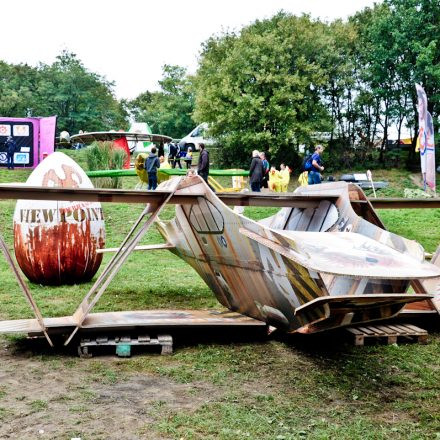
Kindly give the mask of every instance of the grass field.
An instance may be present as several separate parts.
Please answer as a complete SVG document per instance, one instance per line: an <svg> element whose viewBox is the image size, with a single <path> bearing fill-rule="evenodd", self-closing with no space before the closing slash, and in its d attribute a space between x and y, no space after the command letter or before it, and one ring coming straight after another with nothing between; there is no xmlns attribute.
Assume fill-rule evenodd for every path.
<svg viewBox="0 0 440 440"><path fill-rule="evenodd" d="M355 347L345 344L333 334L315 337L285 337L281 335L252 341L233 338L229 340L218 335L194 335L190 338L177 336L178 349L171 358L146 353L127 359L103 356L86 360L78 359L72 351L59 349L52 351L35 341L6 337L0 338L0 438L69 438L77 436L83 439L158 439L306 439L440 439L440 433L440 336L434 328L428 345L414 345ZM134 253L96 306L96 311L160 308L220 308L214 296L193 270L168 251ZM382 210L379 214L390 230L422 243L427 251L433 252L440 241L440 210ZM45 317L72 314L89 287L88 283L82 285L55 287L30 286ZM32 317L4 261L0 257L0 319ZM141 206L104 204L108 247L116 247L140 212ZM403 194L403 187L414 187L406 172L394 171L375 172L375 179L387 179L392 183L385 195L398 196ZM0 201L0 231L12 249L12 215L15 203L11 201ZM28 172L0 170L0 182L25 180ZM268 209L248 208L246 214L256 219L270 215ZM145 243L161 242L158 231L152 230L145 239ZM124 179L124 187L134 187L135 178ZM171 218L174 210L170 207L163 213L162 218Z"/></svg>

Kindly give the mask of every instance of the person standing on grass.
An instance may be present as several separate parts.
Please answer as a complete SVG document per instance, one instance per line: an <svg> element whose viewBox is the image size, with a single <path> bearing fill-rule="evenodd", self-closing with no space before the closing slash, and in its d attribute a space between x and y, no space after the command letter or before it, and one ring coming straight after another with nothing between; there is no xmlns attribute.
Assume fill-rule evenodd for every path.
<svg viewBox="0 0 440 440"><path fill-rule="evenodd" d="M192 148L190 147L189 146L185 157L184 158L185 164L186 162L186 167L187 169L191 169L192 161Z"/></svg>
<svg viewBox="0 0 440 440"><path fill-rule="evenodd" d="M251 191L256 192L261 192L261 186L263 175L263 163L259 155L258 150L254 150L252 154L252 160L249 173L250 181Z"/></svg>
<svg viewBox="0 0 440 440"><path fill-rule="evenodd" d="M152 147L149 155L145 163L145 168L147 172L148 176L148 190L155 190L157 187L157 169L160 168L160 162L157 156L156 151L157 153L156 147Z"/></svg>
<svg viewBox="0 0 440 440"><path fill-rule="evenodd" d="M171 162L173 170L177 164L181 170L182 168L180 160L180 148L178 144L176 143L170 143L169 152L169 159Z"/></svg>
<svg viewBox="0 0 440 440"><path fill-rule="evenodd" d="M321 156L323 152L323 148L322 145L316 145L315 152L312 156L308 162L310 162L306 166L308 173L308 184L311 185L316 184L320 184L322 179L321 172L324 171L324 166L321 165Z"/></svg>
<svg viewBox="0 0 440 440"><path fill-rule="evenodd" d="M269 187L268 183L269 179L269 175L270 165L268 161L264 152L260 152L260 159L262 160L263 170L263 175L261 184L261 188L265 188L268 189Z"/></svg>
<svg viewBox="0 0 440 440"><path fill-rule="evenodd" d="M205 147L205 143L201 143L199 144L200 152L198 161L197 174L200 176L204 179L206 183L208 183L209 169L209 154Z"/></svg>
<svg viewBox="0 0 440 440"><path fill-rule="evenodd" d="M14 154L16 150L16 143L12 136L8 136L8 137L5 143L6 148L7 152L7 168L13 170L14 168L14 162L13 160Z"/></svg>

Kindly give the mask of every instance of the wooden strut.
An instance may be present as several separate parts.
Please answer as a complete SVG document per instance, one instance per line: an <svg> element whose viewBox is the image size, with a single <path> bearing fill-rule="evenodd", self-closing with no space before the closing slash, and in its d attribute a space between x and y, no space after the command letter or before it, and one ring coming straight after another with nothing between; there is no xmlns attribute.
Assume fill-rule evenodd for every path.
<svg viewBox="0 0 440 440"><path fill-rule="evenodd" d="M40 327L50 346L52 347L54 346L48 334L40 311L30 291L14 261L8 249L6 244L1 235L0 236L0 247L5 258L12 270L22 291L30 306L37 320Z"/></svg>
<svg viewBox="0 0 440 440"><path fill-rule="evenodd" d="M64 345L68 345L77 332L81 327L86 317L103 294L110 283L119 271L136 246L144 236L162 210L166 205L173 195L176 189L177 183L173 190L168 193L161 203L157 205L153 208L154 205L148 204L121 244L117 253L112 258L102 273L96 281L79 306L73 316L76 326L66 341ZM144 219L151 211L151 215L149 217L136 233L135 232Z"/></svg>
<svg viewBox="0 0 440 440"><path fill-rule="evenodd" d="M16 185L0 184L0 199L49 200L84 201L91 201L125 203L139 203L144 204L150 202L160 203L164 195L170 194L167 190L148 191L115 189L38 187L23 185ZM292 193L277 194L247 193L216 193L222 202L230 206L261 206L284 207L303 207L316 206L322 199L335 200L339 197L327 193L303 195ZM390 198L378 198L369 200L375 209L434 208L440 208L440 198L420 199ZM188 195L176 195L170 199L170 204L195 204L197 197L204 196L204 193ZM366 205L368 200L351 200L350 203L354 205Z"/></svg>

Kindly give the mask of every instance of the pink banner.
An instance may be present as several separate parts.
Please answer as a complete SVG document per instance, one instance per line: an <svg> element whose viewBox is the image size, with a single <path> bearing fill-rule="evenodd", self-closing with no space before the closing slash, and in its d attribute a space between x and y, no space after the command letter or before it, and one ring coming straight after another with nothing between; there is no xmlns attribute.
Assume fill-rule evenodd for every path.
<svg viewBox="0 0 440 440"><path fill-rule="evenodd" d="M419 132L417 145L418 144L420 153L421 165L421 170L425 187L428 186L435 191L436 185L435 155L434 130L433 121L431 115L428 111L428 106L427 97L423 87L416 83L416 88L418 100Z"/></svg>
<svg viewBox="0 0 440 440"><path fill-rule="evenodd" d="M39 157L39 161L42 161L45 157L54 152L55 138L56 122L57 118L55 115L50 117L45 117L40 119L40 136Z"/></svg>

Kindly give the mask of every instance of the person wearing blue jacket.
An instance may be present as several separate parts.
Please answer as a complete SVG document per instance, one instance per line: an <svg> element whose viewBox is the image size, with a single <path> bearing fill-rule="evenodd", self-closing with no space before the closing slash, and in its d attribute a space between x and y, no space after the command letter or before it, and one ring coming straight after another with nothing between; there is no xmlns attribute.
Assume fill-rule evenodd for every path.
<svg viewBox="0 0 440 440"><path fill-rule="evenodd" d="M148 174L148 190L155 190L157 187L157 169L160 168L160 162L158 157L156 153L157 151L155 147L152 147L150 153L145 162L145 168Z"/></svg>
<svg viewBox="0 0 440 440"><path fill-rule="evenodd" d="M5 143L7 152L7 165L8 169L14 169L14 161L13 161L15 150L16 152L16 143L12 136L8 136L8 137Z"/></svg>

